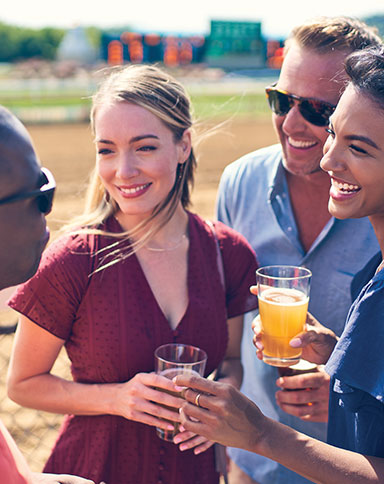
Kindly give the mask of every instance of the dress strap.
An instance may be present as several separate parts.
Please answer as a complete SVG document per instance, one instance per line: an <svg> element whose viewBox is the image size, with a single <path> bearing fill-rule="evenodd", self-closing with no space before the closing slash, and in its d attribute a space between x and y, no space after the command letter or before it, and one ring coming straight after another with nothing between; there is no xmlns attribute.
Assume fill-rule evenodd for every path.
<svg viewBox="0 0 384 484"><path fill-rule="evenodd" d="M224 291L226 286L225 283L225 277L224 268L221 251L218 238L217 235L214 224L211 220L205 220L206 223L210 228L214 237L216 245L217 261L217 265L220 277L221 282L224 289Z"/></svg>

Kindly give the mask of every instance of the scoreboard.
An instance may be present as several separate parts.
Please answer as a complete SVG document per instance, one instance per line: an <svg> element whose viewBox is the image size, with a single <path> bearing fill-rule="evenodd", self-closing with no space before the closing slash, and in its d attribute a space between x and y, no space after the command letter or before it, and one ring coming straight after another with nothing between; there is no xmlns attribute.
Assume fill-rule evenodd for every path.
<svg viewBox="0 0 384 484"><path fill-rule="evenodd" d="M273 53L278 47L278 42L269 42L264 39L261 28L261 22L212 20L210 27L210 32L207 36L170 35L155 33L142 33L130 31L124 31L115 33L103 32L101 38L102 58L110 64L122 64L127 62L138 63L162 63L167 66L186 65L196 63L204 63L209 67L217 67L225 69L244 69L265 67L271 64L276 65L280 62L280 57L273 57Z"/></svg>
<svg viewBox="0 0 384 484"><path fill-rule="evenodd" d="M266 49L264 39L262 35L260 22L240 21L227 21L211 20L210 34L207 40L206 57L206 61L211 67L236 68L265 67L266 59Z"/></svg>

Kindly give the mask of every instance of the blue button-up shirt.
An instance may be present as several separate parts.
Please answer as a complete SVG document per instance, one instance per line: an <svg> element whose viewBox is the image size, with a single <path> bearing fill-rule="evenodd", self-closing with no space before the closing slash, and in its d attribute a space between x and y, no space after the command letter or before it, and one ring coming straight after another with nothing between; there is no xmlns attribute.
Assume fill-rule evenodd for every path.
<svg viewBox="0 0 384 484"><path fill-rule="evenodd" d="M368 219L338 220L331 217L307 253L301 244L290 200L280 145L274 145L249 154L226 167L219 186L217 205L218 219L244 235L256 252L260 266L279 264L305 266L312 271L309 311L321 322L340 335L351 303L351 283L354 276L380 248ZM245 316L242 346L242 361L244 368L244 378L241 390L260 407L264 414L309 435L326 440L326 425L322 423L307 422L283 412L277 405L275 400L277 369L257 359L252 340L251 322L256 313L249 313ZM230 456L248 475L261 484L296 484L310 482L269 459L238 449L229 449Z"/></svg>

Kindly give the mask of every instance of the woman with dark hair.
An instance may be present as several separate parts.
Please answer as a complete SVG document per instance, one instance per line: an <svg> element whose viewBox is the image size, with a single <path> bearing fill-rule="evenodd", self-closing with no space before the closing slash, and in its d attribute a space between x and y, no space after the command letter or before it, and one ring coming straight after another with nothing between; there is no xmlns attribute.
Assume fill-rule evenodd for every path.
<svg viewBox="0 0 384 484"><path fill-rule="evenodd" d="M253 402L229 385L192 377L176 377L176 384L191 387L184 393L189 403L183 405L181 412L183 427L226 445L246 449L274 460L316 483L336 484L367 483L384 483L384 263L380 262L372 278L363 288L350 309L344 331L339 340L332 332L312 319L307 331L290 340L292 346L303 347L303 358L318 364L327 363L325 368L331 377L328 434L328 443L318 441L264 416ZM346 62L346 71L350 80L330 120L329 137L325 145L321 165L331 178L329 210L335 217L342 219L369 216L383 255L384 251L384 47L351 53ZM262 336L257 330L255 339L258 357L262 358ZM197 400L200 408L193 404ZM280 384L284 387L284 377Z"/></svg>

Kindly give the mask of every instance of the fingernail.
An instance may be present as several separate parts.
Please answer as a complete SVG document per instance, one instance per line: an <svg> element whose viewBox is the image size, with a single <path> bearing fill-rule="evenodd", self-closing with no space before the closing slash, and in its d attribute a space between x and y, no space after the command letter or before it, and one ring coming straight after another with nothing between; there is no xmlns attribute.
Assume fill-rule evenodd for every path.
<svg viewBox="0 0 384 484"><path fill-rule="evenodd" d="M302 343L302 340L299 338L292 338L294 339L290 340L289 344L290 346L295 348L297 347L301 347Z"/></svg>
<svg viewBox="0 0 384 484"><path fill-rule="evenodd" d="M174 430L174 426L171 424L169 424L167 428L168 430L173 431Z"/></svg>
<svg viewBox="0 0 384 484"><path fill-rule="evenodd" d="M278 378L276 381L276 385L280 387L283 387L284 383L284 382L283 378Z"/></svg>
<svg viewBox="0 0 384 484"><path fill-rule="evenodd" d="M179 437L175 437L173 440L173 441L175 444L179 444L181 442L181 438Z"/></svg>
<svg viewBox="0 0 384 484"><path fill-rule="evenodd" d="M183 387L175 385L175 391L181 392L186 389L184 388L186 387Z"/></svg>

